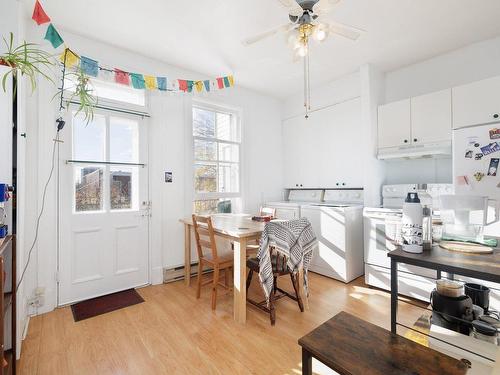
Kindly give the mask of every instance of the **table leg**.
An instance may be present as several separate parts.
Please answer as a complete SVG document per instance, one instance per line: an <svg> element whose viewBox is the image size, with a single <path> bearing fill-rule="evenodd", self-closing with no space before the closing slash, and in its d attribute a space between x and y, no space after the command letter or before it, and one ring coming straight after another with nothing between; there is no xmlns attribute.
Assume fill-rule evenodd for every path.
<svg viewBox="0 0 500 375"><path fill-rule="evenodd" d="M234 312L234 320L243 324L246 322L246 260L247 238L240 238L239 240L234 242L234 304L233 308Z"/></svg>
<svg viewBox="0 0 500 375"><path fill-rule="evenodd" d="M191 234L190 225L188 224L184 224L185 236L185 240L184 238L185 244L185 271L184 278L185 284L186 286L190 286L191 276Z"/></svg>
<svg viewBox="0 0 500 375"><path fill-rule="evenodd" d="M304 310L309 310L308 297L306 292L305 294L304 285L304 271L302 266L300 266L298 272L298 289L299 297L300 297L302 301L304 306Z"/></svg>
<svg viewBox="0 0 500 375"><path fill-rule="evenodd" d="M442 276L441 271L442 270L437 270L437 278L438 280L441 279Z"/></svg>
<svg viewBox="0 0 500 375"><path fill-rule="evenodd" d="M310 353L304 348L302 348L302 375L312 375L312 357Z"/></svg>
<svg viewBox="0 0 500 375"><path fill-rule="evenodd" d="M391 332L395 334L397 333L396 330L398 299L398 281L397 262L391 257Z"/></svg>

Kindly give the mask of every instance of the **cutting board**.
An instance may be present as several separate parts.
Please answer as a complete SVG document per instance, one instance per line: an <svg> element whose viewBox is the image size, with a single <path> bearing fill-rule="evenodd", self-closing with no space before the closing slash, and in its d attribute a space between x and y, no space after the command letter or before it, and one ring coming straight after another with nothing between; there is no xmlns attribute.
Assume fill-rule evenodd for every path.
<svg viewBox="0 0 500 375"><path fill-rule="evenodd" d="M467 253L480 254L488 254L493 253L493 249L487 246L476 244L463 242L447 241L440 241L439 246L445 249L452 251Z"/></svg>

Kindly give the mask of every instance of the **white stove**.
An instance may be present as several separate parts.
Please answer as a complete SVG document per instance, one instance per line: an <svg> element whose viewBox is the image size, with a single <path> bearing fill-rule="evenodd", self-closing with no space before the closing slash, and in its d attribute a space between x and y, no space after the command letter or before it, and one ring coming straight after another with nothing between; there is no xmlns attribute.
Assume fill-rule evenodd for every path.
<svg viewBox="0 0 500 375"><path fill-rule="evenodd" d="M365 282L370 285L390 291L390 260L387 255L388 252L396 249L396 243L400 238L400 223L402 215L402 207L408 192L418 192L422 205L427 205L433 208L433 214L438 214L439 208L439 198L441 194L453 194L453 184L403 184L399 185L386 185L382 187L383 207L364 207L364 244ZM428 269L400 264L398 272L399 284L399 293L408 296L426 301L429 300L430 293L435 286L436 272Z"/></svg>

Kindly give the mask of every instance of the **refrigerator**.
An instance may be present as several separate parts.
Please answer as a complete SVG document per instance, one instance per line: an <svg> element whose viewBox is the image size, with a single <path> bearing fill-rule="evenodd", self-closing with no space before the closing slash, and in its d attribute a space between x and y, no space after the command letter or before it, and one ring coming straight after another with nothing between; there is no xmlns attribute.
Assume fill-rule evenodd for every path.
<svg viewBox="0 0 500 375"><path fill-rule="evenodd" d="M497 213L500 201L500 124L498 124L476 126L453 130L453 173L455 193L462 195L473 195L486 196L491 199L488 210L488 222L495 222L486 226L484 232L487 235L492 235L500 237L500 222L498 222Z"/></svg>

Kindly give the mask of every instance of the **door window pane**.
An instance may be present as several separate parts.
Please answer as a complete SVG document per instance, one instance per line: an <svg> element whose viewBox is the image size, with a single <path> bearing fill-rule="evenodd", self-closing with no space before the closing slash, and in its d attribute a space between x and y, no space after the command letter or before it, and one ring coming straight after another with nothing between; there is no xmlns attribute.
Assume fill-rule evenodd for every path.
<svg viewBox="0 0 500 375"><path fill-rule="evenodd" d="M212 142L203 140L195 139L194 144L195 156L195 160L208 160L212 161L216 160L217 152L217 146L216 142Z"/></svg>
<svg viewBox="0 0 500 375"><path fill-rule="evenodd" d="M221 113L216 113L217 137L218 139L230 141L239 142L240 138L237 123L233 121L233 117L231 114Z"/></svg>
<svg viewBox="0 0 500 375"><path fill-rule="evenodd" d="M239 181L238 164L233 164L221 163L219 166L219 191L229 193L235 193L239 192Z"/></svg>
<svg viewBox="0 0 500 375"><path fill-rule="evenodd" d="M136 167L127 168L119 167L112 167L110 170L110 206L111 210L136 209L138 208L138 168Z"/></svg>
<svg viewBox="0 0 500 375"><path fill-rule="evenodd" d="M193 110L193 136L210 137L215 137L215 112L209 111L195 107Z"/></svg>
<svg viewBox="0 0 500 375"><path fill-rule="evenodd" d="M239 160L239 145L226 143L219 143L219 160L222 161L238 162Z"/></svg>
<svg viewBox="0 0 500 375"><path fill-rule="evenodd" d="M217 191L217 169L216 165L202 164L196 164L194 168L195 169L194 174L195 191L198 193L215 192Z"/></svg>
<svg viewBox="0 0 500 375"><path fill-rule="evenodd" d="M83 114L77 114L73 111L73 121L72 125L73 133L73 158L77 160L98 161L104 161L106 158L106 121L104 115L95 114L93 120L87 123Z"/></svg>
<svg viewBox="0 0 500 375"><path fill-rule="evenodd" d="M75 206L75 212L98 211L103 210L103 180L104 168L96 166L75 166L74 171Z"/></svg>
<svg viewBox="0 0 500 375"><path fill-rule="evenodd" d="M110 153L109 161L116 162L139 163L139 125L137 121L121 117L110 117L109 141Z"/></svg>

